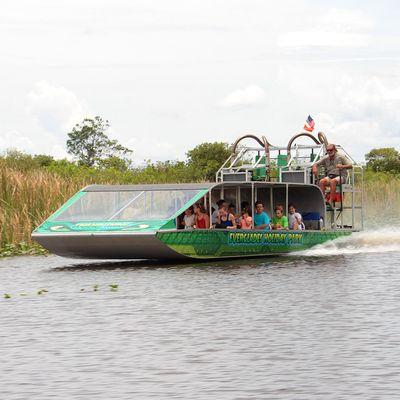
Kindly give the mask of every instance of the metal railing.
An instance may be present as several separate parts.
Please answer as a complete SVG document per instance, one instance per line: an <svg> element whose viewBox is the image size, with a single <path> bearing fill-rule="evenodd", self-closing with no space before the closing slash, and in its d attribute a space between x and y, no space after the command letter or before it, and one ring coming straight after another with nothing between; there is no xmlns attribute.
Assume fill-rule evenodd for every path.
<svg viewBox="0 0 400 400"><path fill-rule="evenodd" d="M326 140L319 144L305 145L297 144L291 145L291 150L288 154L287 147L269 146L267 158L264 147L242 147L236 154L232 154L224 163L216 173L216 182L235 181L234 177L237 176L237 181L253 181L262 168L265 172L265 177L261 177L266 181L272 181L271 171L276 171L278 182L293 183L313 184L318 186L320 178L313 175L313 168L317 161L325 156ZM330 215L330 224L324 223L332 229L363 229L364 223L363 208L364 204L363 187L363 169L342 146L336 145L337 149L352 161L353 168L348 172L346 182L338 185L340 201L337 208L335 204L326 206L327 219ZM289 155L285 165L279 165L278 155Z"/></svg>

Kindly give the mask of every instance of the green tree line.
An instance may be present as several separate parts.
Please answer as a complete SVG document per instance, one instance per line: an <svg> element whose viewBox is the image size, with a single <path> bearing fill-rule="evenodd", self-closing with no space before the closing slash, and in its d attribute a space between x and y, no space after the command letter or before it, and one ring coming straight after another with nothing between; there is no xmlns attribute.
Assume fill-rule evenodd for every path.
<svg viewBox="0 0 400 400"><path fill-rule="evenodd" d="M400 174L400 153L394 148L376 148L378 149L373 149L368 153L366 154L367 168L375 172L387 172L395 174Z"/></svg>

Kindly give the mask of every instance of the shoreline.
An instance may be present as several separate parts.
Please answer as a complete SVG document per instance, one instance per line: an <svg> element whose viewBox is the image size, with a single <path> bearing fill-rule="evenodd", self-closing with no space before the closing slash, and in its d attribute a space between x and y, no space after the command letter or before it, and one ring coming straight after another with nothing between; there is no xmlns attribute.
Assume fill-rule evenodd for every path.
<svg viewBox="0 0 400 400"><path fill-rule="evenodd" d="M21 242L16 244L12 243L7 244L0 249L0 260L11 257L24 256L31 256L46 255L50 254L48 251L38 244L32 243Z"/></svg>

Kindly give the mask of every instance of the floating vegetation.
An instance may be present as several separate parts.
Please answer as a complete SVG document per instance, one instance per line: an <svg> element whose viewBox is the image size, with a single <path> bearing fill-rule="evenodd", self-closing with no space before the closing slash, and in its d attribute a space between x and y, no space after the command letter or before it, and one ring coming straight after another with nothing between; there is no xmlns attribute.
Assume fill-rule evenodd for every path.
<svg viewBox="0 0 400 400"><path fill-rule="evenodd" d="M45 295L43 294L49 293L49 289L41 288L37 290L36 294L40 296L41 295ZM110 289L110 291L117 291L119 287L119 285L114 283L108 285ZM23 292L19 293L19 296L28 296L33 294L34 295L36 293L32 293ZM98 291L99 289L99 285L97 284L92 285L93 291ZM4 293L3 297L6 299L10 299L12 296L8 293ZM88 292L89 290L90 289L80 288L80 292Z"/></svg>
<svg viewBox="0 0 400 400"><path fill-rule="evenodd" d="M109 286L111 291L117 291L118 289L118 284L110 284Z"/></svg>

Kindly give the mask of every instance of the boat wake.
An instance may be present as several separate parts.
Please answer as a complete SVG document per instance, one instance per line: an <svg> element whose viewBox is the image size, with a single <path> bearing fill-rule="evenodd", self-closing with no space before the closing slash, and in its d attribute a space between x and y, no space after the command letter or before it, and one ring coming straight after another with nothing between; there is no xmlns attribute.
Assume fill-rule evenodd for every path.
<svg viewBox="0 0 400 400"><path fill-rule="evenodd" d="M298 256L326 256L344 254L377 253L400 252L400 227L388 229L371 230L355 233L349 236L340 238L314 247L308 250L292 253L291 254Z"/></svg>

